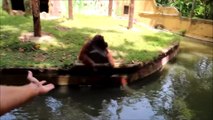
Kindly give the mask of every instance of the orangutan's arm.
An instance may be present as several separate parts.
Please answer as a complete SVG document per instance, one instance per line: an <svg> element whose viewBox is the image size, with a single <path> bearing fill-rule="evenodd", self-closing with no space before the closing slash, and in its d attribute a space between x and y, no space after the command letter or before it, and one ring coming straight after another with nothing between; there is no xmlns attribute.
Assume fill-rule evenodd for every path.
<svg viewBox="0 0 213 120"><path fill-rule="evenodd" d="M88 56L88 52L89 44L91 43L88 43L84 45L80 52L78 59L81 61L82 61L82 63L86 64L84 65L94 66L95 64L95 62Z"/></svg>
<svg viewBox="0 0 213 120"><path fill-rule="evenodd" d="M107 53L107 57L110 64L110 65L114 67L115 63L114 64L114 59L111 53L108 49L106 49Z"/></svg>

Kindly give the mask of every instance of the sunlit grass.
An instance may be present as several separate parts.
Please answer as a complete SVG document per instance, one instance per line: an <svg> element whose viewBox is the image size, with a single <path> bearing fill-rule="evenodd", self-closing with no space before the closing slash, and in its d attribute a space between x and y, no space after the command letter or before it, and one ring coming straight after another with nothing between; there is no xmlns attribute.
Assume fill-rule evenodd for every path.
<svg viewBox="0 0 213 120"><path fill-rule="evenodd" d="M94 35L99 34L103 35L105 39L108 43L111 50L115 58L121 60L125 63L129 63L133 61L143 61L143 62L154 59L159 53L162 49L168 46L173 42L179 40L178 36L170 33L151 30L135 24L133 29L129 30L127 28L128 21L123 19L113 18L105 16L98 16L76 15L74 16L74 20L69 20L64 18L55 20L47 21L45 20L41 21L42 29L41 31L54 37L53 38L34 41L30 43L28 42L21 42L18 38L22 33L31 32L33 31L32 22L33 24L31 16L26 17L22 16L9 16L4 12L0 16L1 25L0 46L1 53L0 56L0 67L61 67L61 66L74 63L81 48L85 41L92 38ZM41 56L44 58L38 59L36 58Z"/></svg>

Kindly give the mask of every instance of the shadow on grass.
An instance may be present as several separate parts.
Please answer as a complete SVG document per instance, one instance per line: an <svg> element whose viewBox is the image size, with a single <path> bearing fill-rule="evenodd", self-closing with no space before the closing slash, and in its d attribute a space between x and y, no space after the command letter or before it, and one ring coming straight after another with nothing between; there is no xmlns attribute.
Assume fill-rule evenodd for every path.
<svg viewBox="0 0 213 120"><path fill-rule="evenodd" d="M63 43L65 47L61 47L49 46L47 50L43 52L47 52L50 57L51 55L51 59L60 63L62 63L65 65L69 65L77 60L78 53L79 53L82 47L86 41L91 39L91 37L94 37L90 35L98 34L104 32L108 32L117 33L117 31L108 30L104 30L91 28L86 27L84 28L75 28L73 27L66 31L65 31L62 33L61 34L59 30L54 30L54 32L51 32L53 31L49 29L45 30L46 32L50 33L57 38L57 42Z"/></svg>
<svg viewBox="0 0 213 120"><path fill-rule="evenodd" d="M33 21L32 17L28 16L18 16L4 15L0 15L0 19L1 23L0 21L1 26L10 26L16 28L20 28L20 30L28 28L32 29L33 25Z"/></svg>
<svg viewBox="0 0 213 120"><path fill-rule="evenodd" d="M99 29L95 28L90 28L86 27L80 28L74 27L70 28L69 26L65 27L59 25L60 21L55 20L51 21L41 21L42 27L42 31L51 35L55 37L54 44L51 43L49 44L44 43L42 47L46 47L46 49L39 49L35 50L30 48L35 47L35 44L27 44L20 42L18 38L22 32L26 32L32 31L32 21L31 17L17 16L9 16L1 16L0 18L2 26L1 25L0 46L0 50L6 55L1 55L1 60L0 67L5 66L11 66L9 67L16 66L25 67L29 66L38 67L51 67L55 66L59 67L64 65L68 65L75 62L77 60L77 56L86 39L87 40L90 39L91 35L103 33L112 34L121 34L119 31ZM158 51L153 51L139 50L131 49L135 42L130 42L126 39L124 39L124 43L118 46L114 47L115 46L110 46L111 50L120 51L120 53L125 53L125 57L118 52L117 58L125 59L128 62L140 60L138 61L144 61L151 60L158 55ZM169 38L170 36L166 34L165 35L161 33L161 35L151 36L153 35L147 36L141 36L148 41L148 44L152 44L157 46L159 44L165 44L167 40L159 39L163 36ZM23 48L30 49L22 51ZM10 56L5 56L10 53ZM41 60L36 58L41 57ZM60 29L56 28L60 26ZM21 55L21 59L19 56L17 55Z"/></svg>
<svg viewBox="0 0 213 120"><path fill-rule="evenodd" d="M136 42L130 42L126 40L124 40L123 44L119 44L121 45L115 47L115 46L109 48L113 49L111 50L120 51L121 54L118 53L116 56L116 58L125 58L125 59L127 63L136 62L145 62L155 60L161 52L159 49L152 50L146 49L144 49L138 48L142 50L138 50L133 47L133 46L135 43ZM172 34L165 33L159 32L157 33L156 33L148 35L143 35L142 38L145 42L140 42L147 45L146 47L150 46L151 47L157 48L160 47L167 47L172 43L178 40L178 37ZM142 48L145 45L141 45ZM140 44L138 43L136 43L136 44ZM123 55L124 54L126 55Z"/></svg>
<svg viewBox="0 0 213 120"><path fill-rule="evenodd" d="M1 61L0 67L30 67L28 66L35 67L60 67L65 65L69 65L75 61L79 52L85 41L86 40L90 39L91 35L96 34L94 33L109 32L116 33L117 31L108 30L104 30L91 28L84 27L86 28L68 28L64 31L57 30L55 26L57 26L59 22L49 22L48 25L44 25L42 28L46 33L50 34L56 38L53 42L58 45L51 45L53 44L47 45L43 44L46 48L46 50L38 49L36 50L32 48L38 43L32 44L28 44L33 42L21 42L17 39L20 34L20 30L19 32L13 32L13 29L6 29L6 27L1 29L2 32L3 30L3 36L0 37L1 41L0 45L1 49L0 49L5 55L0 57L2 62ZM13 28L22 29L17 26L14 25L16 24L12 24ZM20 48L25 50L20 52ZM44 57L40 59L36 58L39 57ZM27 58L26 60L22 58ZM46 23L47 21L43 22ZM17 55L12 55L15 54Z"/></svg>
<svg viewBox="0 0 213 120"><path fill-rule="evenodd" d="M118 52L117 55L114 57L117 59L125 59L124 62L124 64L139 62L146 62L152 60L154 60L160 52L156 50L156 51L141 50L137 50L129 48L133 45L124 43L120 45L115 47L113 46L114 47L110 47L113 51L117 51ZM120 50L121 53L119 53ZM123 55L124 54L126 55Z"/></svg>
<svg viewBox="0 0 213 120"><path fill-rule="evenodd" d="M178 40L179 39L177 35L173 34L164 33L162 32L158 32L160 33L155 33L151 35L143 35L142 38L146 40L148 44L155 46L164 46L168 45L168 43L169 41L174 42L174 40Z"/></svg>

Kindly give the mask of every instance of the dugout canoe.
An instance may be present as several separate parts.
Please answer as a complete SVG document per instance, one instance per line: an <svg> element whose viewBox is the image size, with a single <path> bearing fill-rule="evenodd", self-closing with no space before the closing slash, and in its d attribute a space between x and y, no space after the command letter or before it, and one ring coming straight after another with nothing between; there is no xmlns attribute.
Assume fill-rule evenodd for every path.
<svg viewBox="0 0 213 120"><path fill-rule="evenodd" d="M169 61L177 55L179 48L179 43L175 43L170 46L170 47L166 49L157 57L152 61L151 61L144 63L136 63L128 64L117 67L112 68L112 67L104 65L96 66L95 69L84 65L82 64L75 64L71 67L61 69L55 68L44 69L30 68L6 68L0 69L0 77L1 81L0 84L26 84L27 80L25 79L27 74L27 70L31 70L36 77L41 80L45 79L46 80L56 85L94 85L115 86L119 86L121 83L120 79L122 75L127 77L127 81L128 83L132 83L150 75L163 69L163 66Z"/></svg>

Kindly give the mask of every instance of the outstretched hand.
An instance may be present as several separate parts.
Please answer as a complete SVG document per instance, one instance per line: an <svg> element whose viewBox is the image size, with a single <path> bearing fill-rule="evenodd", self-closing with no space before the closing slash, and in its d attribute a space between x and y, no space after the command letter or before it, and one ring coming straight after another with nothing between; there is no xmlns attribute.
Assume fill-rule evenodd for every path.
<svg viewBox="0 0 213 120"><path fill-rule="evenodd" d="M33 73L30 71L28 71L28 75L27 78L30 82L30 84L35 86L36 85L38 89L39 93L39 94L43 94L47 93L51 90L54 89L54 85L52 84L43 85L47 82L45 80L41 81L40 81L34 77L33 78Z"/></svg>

